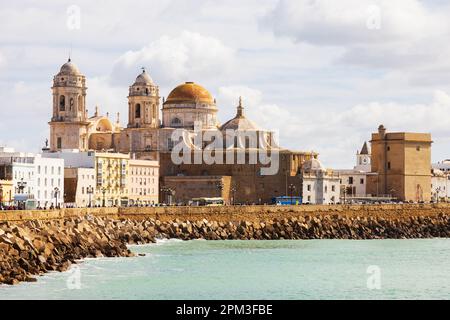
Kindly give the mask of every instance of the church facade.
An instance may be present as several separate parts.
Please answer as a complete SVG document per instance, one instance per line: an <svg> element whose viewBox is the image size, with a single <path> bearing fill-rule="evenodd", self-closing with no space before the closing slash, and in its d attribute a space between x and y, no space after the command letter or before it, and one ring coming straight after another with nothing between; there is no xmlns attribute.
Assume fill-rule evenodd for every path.
<svg viewBox="0 0 450 320"><path fill-rule="evenodd" d="M245 116L243 103L240 98L235 117L221 126L217 117L218 110L216 101L207 89L193 82L187 82L178 86L170 92L166 99L161 99L159 88L144 69L129 88L128 97L128 117L127 126L122 129L118 115L115 124L106 116L100 115L97 106L93 115L89 117L86 106L87 85L85 77L70 59L61 68L53 81L53 113L50 123L50 152L58 152L69 149L83 151L115 152L132 154L137 159L160 161L160 202L166 202L169 195L174 202L187 203L195 197L222 197L229 203L270 203L273 197L287 195L289 186L295 185L301 197L301 170L304 162L318 157L317 153L286 150L276 144L272 132L260 128ZM212 163L202 158L199 162L188 162L178 163L174 161L174 151L180 144L184 147L182 154L191 153L192 157L207 150L213 145L217 145L212 152L216 160L220 154L243 154L244 162L216 161ZM255 163L248 161L254 154L258 154L263 151L270 155L276 155L277 170L271 174L262 174L268 163ZM210 137L210 143L202 142L199 146L198 137ZM184 132L174 140L174 132ZM255 141L246 137L257 137ZM217 144L225 140L226 144Z"/></svg>

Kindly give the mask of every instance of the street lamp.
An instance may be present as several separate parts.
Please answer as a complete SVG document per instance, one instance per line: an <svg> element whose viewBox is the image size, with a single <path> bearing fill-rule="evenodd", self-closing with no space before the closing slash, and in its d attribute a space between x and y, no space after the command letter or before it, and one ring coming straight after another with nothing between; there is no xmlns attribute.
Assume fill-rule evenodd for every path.
<svg viewBox="0 0 450 320"><path fill-rule="evenodd" d="M58 195L60 191L58 187L56 187L54 188L55 204L55 210L58 206Z"/></svg>
<svg viewBox="0 0 450 320"><path fill-rule="evenodd" d="M233 205L235 205L235 197L237 189L236 185L234 184L233 184L230 190L232 192L233 202L232 201Z"/></svg>
<svg viewBox="0 0 450 320"><path fill-rule="evenodd" d="M220 193L220 196L222 196L222 192L224 188L224 186L223 182L219 181L221 182L217 182L216 185L216 187Z"/></svg>
<svg viewBox="0 0 450 320"><path fill-rule="evenodd" d="M19 194L23 194L25 192L23 192L27 184L27 182L22 181L25 179L21 178L21 179L22 180L17 183L19 191Z"/></svg>
<svg viewBox="0 0 450 320"><path fill-rule="evenodd" d="M102 206L105 207L106 205L106 201L105 197L107 189L104 187L102 187L101 191L103 195Z"/></svg>
<svg viewBox="0 0 450 320"><path fill-rule="evenodd" d="M169 187L165 186L164 186L159 190L165 195L167 195L169 204L170 206L172 203L172 198L175 194L175 190ZM166 199L166 197L163 198Z"/></svg>
<svg viewBox="0 0 450 320"><path fill-rule="evenodd" d="M290 203L292 206L293 202L293 193L295 192L296 188L294 184L290 184L288 188L289 189Z"/></svg>
<svg viewBox="0 0 450 320"><path fill-rule="evenodd" d="M92 207L92 195L94 192L94 188L90 185L91 186L87 187L87 193L89 196L89 202L88 206L91 207Z"/></svg>

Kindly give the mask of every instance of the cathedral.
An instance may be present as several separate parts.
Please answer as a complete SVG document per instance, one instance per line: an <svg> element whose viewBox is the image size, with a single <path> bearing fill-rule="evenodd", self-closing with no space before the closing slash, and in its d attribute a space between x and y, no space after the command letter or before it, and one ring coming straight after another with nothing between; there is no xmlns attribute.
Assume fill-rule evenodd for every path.
<svg viewBox="0 0 450 320"><path fill-rule="evenodd" d="M160 166L161 202L166 202L167 191L178 203L187 203L195 197L222 197L229 203L270 203L274 197L287 195L293 189L302 191L302 180L301 171L303 164L307 161L318 157L317 153L286 150L276 144L272 132L262 129L245 116L244 108L241 98L237 106L235 117L221 125L217 117L218 110L216 101L207 89L193 82L187 82L174 88L165 99L161 98L158 86L144 68L129 88L128 99L128 122L126 127L121 127L119 113L115 122L111 121L109 115L100 115L97 106L93 115L89 115L86 106L87 85L85 77L70 59L61 68L53 80L53 113L50 123L50 152L58 152L64 150L96 151L126 153L131 154L138 159L159 160ZM231 145L223 146L224 150L244 150L247 160L251 151L257 151L264 148L278 155L277 171L270 175L263 175L260 171L268 165L261 163L229 163L225 161L211 164L203 160L199 163L174 163L172 155L177 142L172 139L174 131L181 129L188 134L181 140L195 152L194 140L200 135L223 135L224 141L230 131L253 133L259 137L256 144L251 144L246 140L234 139ZM199 149L208 148L204 143Z"/></svg>

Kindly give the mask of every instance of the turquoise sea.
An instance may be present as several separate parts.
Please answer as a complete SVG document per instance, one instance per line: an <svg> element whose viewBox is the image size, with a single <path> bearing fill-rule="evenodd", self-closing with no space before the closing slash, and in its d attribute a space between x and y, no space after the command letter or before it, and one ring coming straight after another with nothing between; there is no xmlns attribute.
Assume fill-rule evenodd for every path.
<svg viewBox="0 0 450 320"><path fill-rule="evenodd" d="M40 277L37 283L24 283L14 287L0 286L0 299L179 299L184 300L207 299L450 299L450 239L431 239L427 240L382 240L360 241L336 240L288 241L195 241L185 242L169 240L150 245L130 247L134 252L144 254L135 258L91 259L84 261L66 273L51 273Z"/></svg>

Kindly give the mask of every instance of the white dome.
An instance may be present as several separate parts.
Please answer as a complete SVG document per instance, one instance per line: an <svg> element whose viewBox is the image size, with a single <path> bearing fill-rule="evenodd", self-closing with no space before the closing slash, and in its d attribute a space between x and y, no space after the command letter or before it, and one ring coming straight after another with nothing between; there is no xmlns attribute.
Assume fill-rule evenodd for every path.
<svg viewBox="0 0 450 320"><path fill-rule="evenodd" d="M71 59L69 59L68 62L63 65L60 70L60 74L71 75L79 75L81 74L78 68L75 64L71 62Z"/></svg>
<svg viewBox="0 0 450 320"><path fill-rule="evenodd" d="M322 164L318 159L313 158L313 159L306 161L303 165L303 171L326 171L325 167Z"/></svg>
<svg viewBox="0 0 450 320"><path fill-rule="evenodd" d="M150 76L149 75L144 69L143 72L137 77L135 82L134 85L154 85L154 83Z"/></svg>

